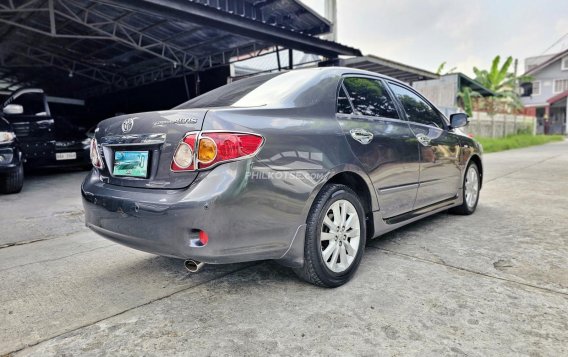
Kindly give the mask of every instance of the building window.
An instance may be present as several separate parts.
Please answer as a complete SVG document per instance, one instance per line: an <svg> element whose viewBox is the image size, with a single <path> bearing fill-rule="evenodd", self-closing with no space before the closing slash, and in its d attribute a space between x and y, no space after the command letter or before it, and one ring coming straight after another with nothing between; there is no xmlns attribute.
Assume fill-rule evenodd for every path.
<svg viewBox="0 0 568 357"><path fill-rule="evenodd" d="M533 96L537 96L541 94L541 82L539 81L533 81L532 84L532 94Z"/></svg>
<svg viewBox="0 0 568 357"><path fill-rule="evenodd" d="M568 56L567 56L563 58L561 62L561 70L568 70Z"/></svg>
<svg viewBox="0 0 568 357"><path fill-rule="evenodd" d="M564 79L562 80L554 80L554 86L553 90L555 94L565 92L563 91L568 91L568 79Z"/></svg>

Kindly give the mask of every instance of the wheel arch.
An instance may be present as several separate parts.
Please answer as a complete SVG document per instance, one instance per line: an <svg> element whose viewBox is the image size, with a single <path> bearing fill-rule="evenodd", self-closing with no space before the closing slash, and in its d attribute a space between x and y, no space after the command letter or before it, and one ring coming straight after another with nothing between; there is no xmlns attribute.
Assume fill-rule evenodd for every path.
<svg viewBox="0 0 568 357"><path fill-rule="evenodd" d="M374 233L373 210L373 206L374 202L369 185L362 176L355 172L351 171L342 171L332 176L324 185L331 184L342 184L352 189L360 199L365 213L367 238L371 238ZM375 200L376 202L376 195Z"/></svg>
<svg viewBox="0 0 568 357"><path fill-rule="evenodd" d="M479 155L475 154L473 154L470 158L467 164L466 169L472 161L473 162L477 165L479 171L480 179L480 188L482 187L483 181L483 168L482 161Z"/></svg>
<svg viewBox="0 0 568 357"><path fill-rule="evenodd" d="M280 258L275 261L285 266L300 268L304 265L304 253L306 222L309 212L317 196L325 185L330 184L343 184L352 189L359 197L363 196L362 203L365 213L367 234L367 238L372 238L374 231L374 227L373 212L379 210L378 200L371 181L365 171L356 165L350 164L338 166L328 171L326 177L314 187L306 202L302 215L304 224L299 227L288 251Z"/></svg>

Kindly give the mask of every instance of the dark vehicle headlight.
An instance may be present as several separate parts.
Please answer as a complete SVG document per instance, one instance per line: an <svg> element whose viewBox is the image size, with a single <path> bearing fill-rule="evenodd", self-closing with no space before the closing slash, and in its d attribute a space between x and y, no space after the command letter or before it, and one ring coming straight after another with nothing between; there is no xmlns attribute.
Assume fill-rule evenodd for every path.
<svg viewBox="0 0 568 357"><path fill-rule="evenodd" d="M14 141L16 136L15 135L13 132L0 131L0 143L9 143Z"/></svg>

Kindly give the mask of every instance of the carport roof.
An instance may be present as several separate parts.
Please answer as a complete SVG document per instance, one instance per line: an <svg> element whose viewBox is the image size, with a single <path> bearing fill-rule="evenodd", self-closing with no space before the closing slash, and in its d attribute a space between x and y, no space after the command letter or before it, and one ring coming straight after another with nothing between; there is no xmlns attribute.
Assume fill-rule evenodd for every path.
<svg viewBox="0 0 568 357"><path fill-rule="evenodd" d="M9 83L4 89L25 85L41 86L50 94L87 97L101 93L128 88L228 64L235 61L273 51L276 45L329 57L344 55L361 55L357 49L315 37L330 31L331 23L296 0L12 0L0 4L0 82Z"/></svg>
<svg viewBox="0 0 568 357"><path fill-rule="evenodd" d="M350 58L342 61L342 65L347 67L356 68L378 73L392 77L404 82L410 83L421 80L434 79L440 78L437 74L418 68L383 58L372 55L366 55L366 56Z"/></svg>

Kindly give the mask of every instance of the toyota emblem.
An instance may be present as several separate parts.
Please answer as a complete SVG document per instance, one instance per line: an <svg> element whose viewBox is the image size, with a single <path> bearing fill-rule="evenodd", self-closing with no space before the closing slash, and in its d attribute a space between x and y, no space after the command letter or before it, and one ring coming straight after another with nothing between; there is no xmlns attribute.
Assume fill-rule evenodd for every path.
<svg viewBox="0 0 568 357"><path fill-rule="evenodd" d="M124 120L122 124L122 131L123 133L127 133L131 131L133 127L134 122L134 118L129 118L125 120Z"/></svg>

